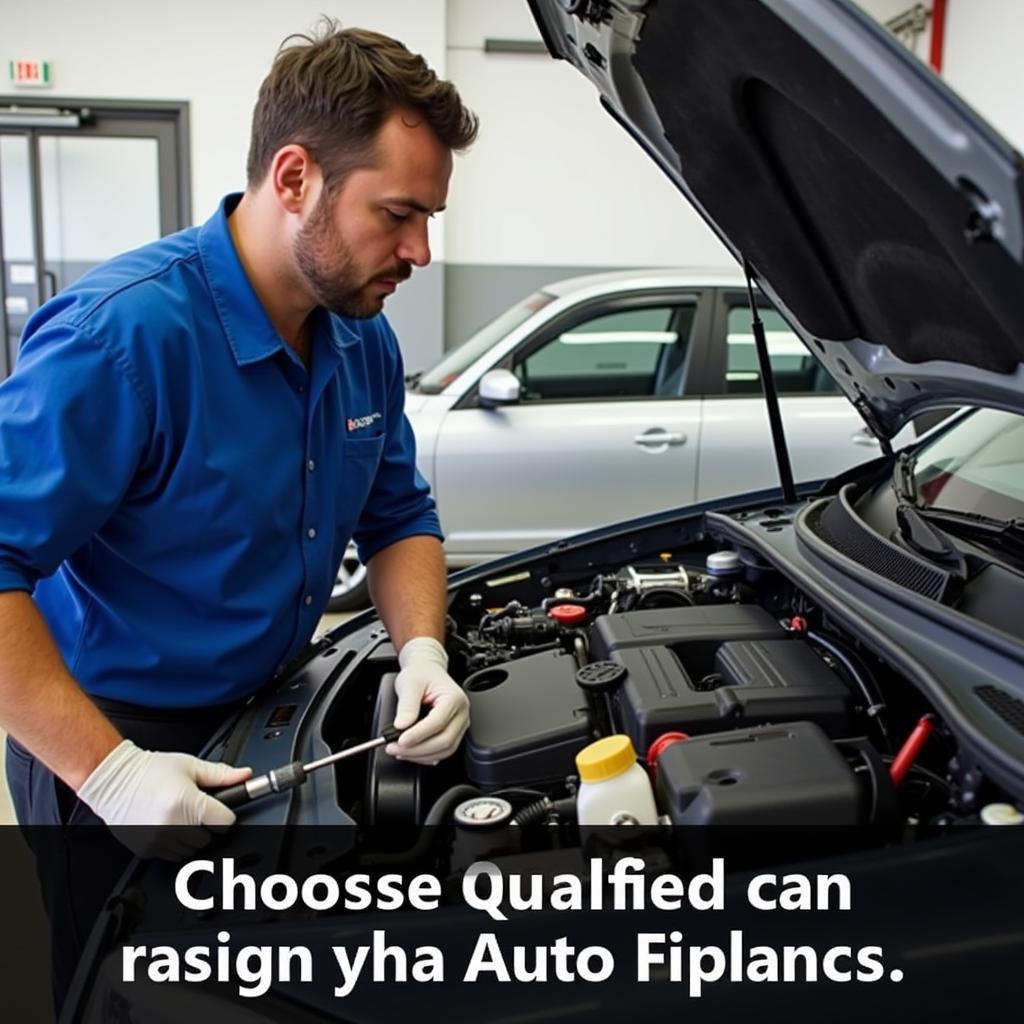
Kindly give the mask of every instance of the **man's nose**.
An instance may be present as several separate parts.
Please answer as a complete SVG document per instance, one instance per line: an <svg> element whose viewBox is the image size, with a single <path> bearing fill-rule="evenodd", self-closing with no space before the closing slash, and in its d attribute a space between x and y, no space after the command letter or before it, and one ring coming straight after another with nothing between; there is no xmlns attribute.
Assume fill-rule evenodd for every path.
<svg viewBox="0 0 1024 1024"><path fill-rule="evenodd" d="M425 218L422 222L409 225L403 234L396 252L397 257L418 267L426 266L430 261L431 255L428 237L428 228Z"/></svg>

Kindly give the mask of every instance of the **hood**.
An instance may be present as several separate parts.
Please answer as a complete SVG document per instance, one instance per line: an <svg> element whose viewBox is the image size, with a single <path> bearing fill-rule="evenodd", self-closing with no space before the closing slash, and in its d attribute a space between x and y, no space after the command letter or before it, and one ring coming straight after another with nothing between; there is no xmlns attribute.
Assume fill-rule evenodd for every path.
<svg viewBox="0 0 1024 1024"><path fill-rule="evenodd" d="M1024 413L1024 292L1021 156L924 65L851 3L834 0L529 0L550 53L571 63L597 86L607 109L644 147L768 294L880 437L891 437L924 409L953 405L993 406Z"/></svg>

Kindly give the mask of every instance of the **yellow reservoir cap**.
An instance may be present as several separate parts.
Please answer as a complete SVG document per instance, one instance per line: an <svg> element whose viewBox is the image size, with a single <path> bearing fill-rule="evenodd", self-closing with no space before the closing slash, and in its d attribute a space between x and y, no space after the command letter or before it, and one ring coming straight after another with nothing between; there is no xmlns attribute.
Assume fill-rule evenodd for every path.
<svg viewBox="0 0 1024 1024"><path fill-rule="evenodd" d="M625 735L613 735L591 743L576 754L575 762L582 782L591 783L607 780L623 773L636 763L636 753L629 737Z"/></svg>

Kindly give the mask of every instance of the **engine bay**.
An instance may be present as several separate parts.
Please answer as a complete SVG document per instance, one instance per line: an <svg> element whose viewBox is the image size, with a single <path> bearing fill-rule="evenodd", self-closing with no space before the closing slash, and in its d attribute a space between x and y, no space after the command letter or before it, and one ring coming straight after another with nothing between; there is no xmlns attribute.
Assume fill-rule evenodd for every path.
<svg viewBox="0 0 1024 1024"><path fill-rule="evenodd" d="M342 821L381 830L421 831L408 856L465 858L467 842L476 856L524 843L579 844L583 835L579 755L596 744L623 737L647 780L660 826L853 826L872 829L883 844L900 843L963 823L1017 820L1013 799L983 772L918 687L838 624L834 616L761 556L700 531L677 554L664 550L619 565L588 557L581 568L565 563L453 587L446 640L450 673L469 695L471 723L460 754L430 769L400 762L379 750L344 763L318 795L338 809ZM320 708L310 721L326 750L345 749L379 732L393 720L396 657L380 624L352 636L366 645L345 652L337 642L325 653L340 662L328 686L320 687ZM625 806L600 823L620 824L645 820ZM782 516L759 521L789 526ZM292 820L309 819L301 804Z"/></svg>
<svg viewBox="0 0 1024 1024"><path fill-rule="evenodd" d="M862 909L895 908L885 928L908 927L905 949L933 942L935 894L953 878L971 878L967 910L999 910L1001 927L1012 930L1013 901L975 898L976 882L1001 895L1017 864L1020 829L983 827L1022 824L1020 786L1004 782L939 689L928 690L915 663L921 648L905 642L901 661L850 613L859 594L845 577L831 596L793 558L800 507L751 505L745 508L654 517L639 528L625 525L464 573L450 581L446 639L450 674L470 698L470 726L458 753L434 766L399 761L373 742L395 721L398 656L383 623L371 612L324 634L215 737L205 755L265 772L279 765L351 753L309 774L301 786L268 793L238 810L239 825L218 839L217 852L254 877L335 878L391 891L404 878L433 878L448 945L476 943L481 923L462 907L463 881L482 872L537 881L513 910L551 910L542 898L551 877L570 878L599 891L607 868L629 862L648 880L671 874L689 884L717 860L727 883L742 888L749 871L813 864L842 872L871 896ZM233 909L184 913L161 869L144 862L111 913L109 961L126 937L245 924ZM272 927L361 942L367 922L347 904L291 909L253 925L261 937ZM557 938L566 928L554 911L535 918ZM412 915L405 922L418 938L437 925ZM873 598L895 634L900 625L878 598ZM976 679L959 672L949 684L976 687ZM628 933L616 915L608 942ZM948 916L954 950L962 925ZM686 918L691 942L699 920ZM991 935L988 916L976 934Z"/></svg>
<svg viewBox="0 0 1024 1024"><path fill-rule="evenodd" d="M574 756L596 738L626 735L653 782L661 822L677 825L894 825L901 814L917 823L956 811L955 780L936 771L951 751L940 729L927 754L894 775L898 739L912 734L922 718L930 731L935 720L907 688L840 635L777 574L744 565L736 550L709 552L704 565L679 565L667 557L654 564L630 564L612 574L596 575L585 591L561 587L534 608L514 601L476 616L480 595L470 594L456 607L450 639L453 663L471 700L471 723L464 750L467 781L487 794L525 787L554 792L549 815L572 813L567 800L577 784Z"/></svg>

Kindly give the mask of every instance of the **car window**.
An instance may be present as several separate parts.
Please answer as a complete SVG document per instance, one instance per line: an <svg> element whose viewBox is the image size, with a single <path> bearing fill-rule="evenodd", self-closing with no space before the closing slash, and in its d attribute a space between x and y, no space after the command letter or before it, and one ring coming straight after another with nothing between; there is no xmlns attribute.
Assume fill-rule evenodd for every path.
<svg viewBox="0 0 1024 1024"><path fill-rule="evenodd" d="M770 361L777 390L781 394L836 393L839 388L777 311L764 308L759 311L764 325ZM724 393L732 395L760 394L762 389L756 349L752 332L750 309L745 306L731 306L728 311L727 330L727 355Z"/></svg>
<svg viewBox="0 0 1024 1024"><path fill-rule="evenodd" d="M662 305L629 309L591 317L560 333L515 362L513 369L523 385L522 401L528 401L679 396L696 304Z"/></svg>
<svg viewBox="0 0 1024 1024"><path fill-rule="evenodd" d="M416 385L416 390L429 394L438 394L469 367L474 362L513 330L523 324L527 319L553 301L555 296L539 290L505 311L474 334L456 348L445 354L439 362L420 377Z"/></svg>

